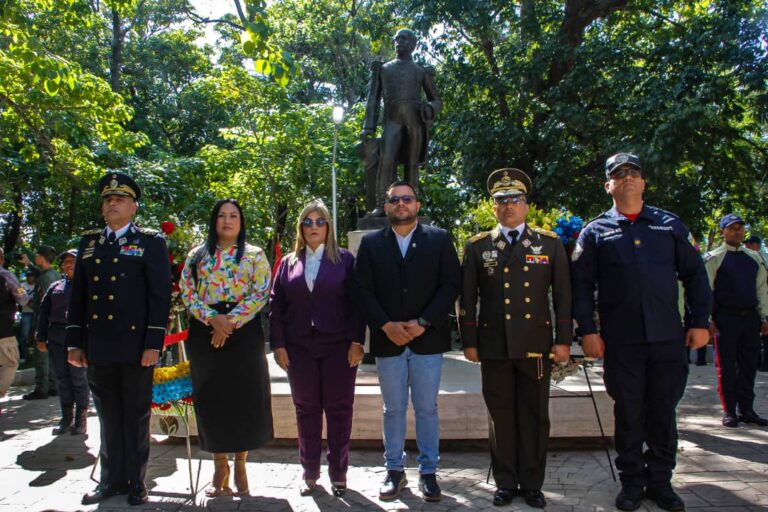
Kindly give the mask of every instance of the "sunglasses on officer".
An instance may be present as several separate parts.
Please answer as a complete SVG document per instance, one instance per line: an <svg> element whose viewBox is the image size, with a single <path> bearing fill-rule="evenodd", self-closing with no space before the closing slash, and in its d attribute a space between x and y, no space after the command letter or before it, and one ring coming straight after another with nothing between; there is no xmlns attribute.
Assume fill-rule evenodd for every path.
<svg viewBox="0 0 768 512"><path fill-rule="evenodd" d="M403 204L409 205L416 201L416 197L413 195L403 195L399 196L397 195L387 196L387 202L392 205L395 205L402 201Z"/></svg>
<svg viewBox="0 0 768 512"><path fill-rule="evenodd" d="M512 196L506 196L494 197L494 203L497 205L504 205L511 204L515 205L520 204L526 204L527 200L526 196L522 194Z"/></svg>
<svg viewBox="0 0 768 512"><path fill-rule="evenodd" d="M310 228L314 225L320 228L327 225L328 221L323 218L318 218L314 221L310 218L305 218L301 223L303 227Z"/></svg>
<svg viewBox="0 0 768 512"><path fill-rule="evenodd" d="M610 179L617 180L623 179L627 177L636 178L642 178L642 171L634 167L629 166L621 167L610 174Z"/></svg>

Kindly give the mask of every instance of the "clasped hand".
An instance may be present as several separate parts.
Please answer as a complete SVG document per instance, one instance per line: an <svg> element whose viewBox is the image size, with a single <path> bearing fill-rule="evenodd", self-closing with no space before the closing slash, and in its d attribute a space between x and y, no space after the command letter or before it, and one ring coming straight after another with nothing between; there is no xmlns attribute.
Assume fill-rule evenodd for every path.
<svg viewBox="0 0 768 512"><path fill-rule="evenodd" d="M211 341L211 345L215 348L221 348L226 342L229 336L234 332L235 326L231 321L231 315L216 315L208 320L209 326L213 327L213 332Z"/></svg>
<svg viewBox="0 0 768 512"><path fill-rule="evenodd" d="M415 318L406 322L402 321L392 321L388 322L382 326L382 329L389 339L398 346L403 346L407 344L415 338L423 334L425 330L425 328L419 324Z"/></svg>

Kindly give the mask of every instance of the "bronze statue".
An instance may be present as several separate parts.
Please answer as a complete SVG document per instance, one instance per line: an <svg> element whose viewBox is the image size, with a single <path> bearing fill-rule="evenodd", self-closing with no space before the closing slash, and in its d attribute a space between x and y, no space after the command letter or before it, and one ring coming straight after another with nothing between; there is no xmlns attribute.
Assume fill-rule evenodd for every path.
<svg viewBox="0 0 768 512"><path fill-rule="evenodd" d="M396 178L398 165L402 163L404 167L404 180L409 182L417 192L419 168L426 163L430 126L443 105L434 83L434 69L420 66L413 62L412 54L416 46L416 36L411 30L403 29L396 33L394 40L397 58L383 64L379 61L372 62L370 83L363 129L360 135L363 143L359 150L369 176L375 170L375 180L366 178L367 189L375 181L375 191L366 190L367 206L371 216L384 216L383 205L387 188ZM375 139L380 103L383 97L384 107L383 133L381 139ZM423 88L427 101L423 101L421 93Z"/></svg>

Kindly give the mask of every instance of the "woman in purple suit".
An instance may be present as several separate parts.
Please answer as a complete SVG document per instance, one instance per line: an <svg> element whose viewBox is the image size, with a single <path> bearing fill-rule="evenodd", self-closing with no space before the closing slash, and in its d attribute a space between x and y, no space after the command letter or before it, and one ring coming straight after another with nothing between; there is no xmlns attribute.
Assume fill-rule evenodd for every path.
<svg viewBox="0 0 768 512"><path fill-rule="evenodd" d="M325 412L327 428L329 475L334 495L341 496L346 492L346 477L357 367L363 357L364 325L353 303L351 291L354 256L337 246L328 210L321 201L314 201L303 209L298 220L294 251L283 259L276 274L271 294L270 311L271 344L277 364L287 372L297 416L299 453L303 471L302 495L309 495L315 488L320 474L323 416Z"/></svg>

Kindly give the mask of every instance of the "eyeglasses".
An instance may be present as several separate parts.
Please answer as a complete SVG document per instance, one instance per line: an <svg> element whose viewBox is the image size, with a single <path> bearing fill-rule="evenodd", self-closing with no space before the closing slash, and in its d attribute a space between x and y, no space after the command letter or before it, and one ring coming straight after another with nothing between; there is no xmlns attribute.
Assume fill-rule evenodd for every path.
<svg viewBox="0 0 768 512"><path fill-rule="evenodd" d="M516 205L521 203L526 204L528 199L523 195L518 195L514 196L503 196L494 198L495 205L503 205L512 204Z"/></svg>
<svg viewBox="0 0 768 512"><path fill-rule="evenodd" d="M320 228L328 224L327 220L323 218L318 218L314 221L310 218L306 218L300 223L305 227L310 228L314 225Z"/></svg>
<svg viewBox="0 0 768 512"><path fill-rule="evenodd" d="M616 180L623 179L627 177L636 178L642 178L642 172L635 168L621 168L613 172L610 176L610 178Z"/></svg>
<svg viewBox="0 0 768 512"><path fill-rule="evenodd" d="M414 202L417 198L413 195L404 195L400 196L395 195L387 197L387 202L392 205L397 205L401 200L404 204L408 205Z"/></svg>

